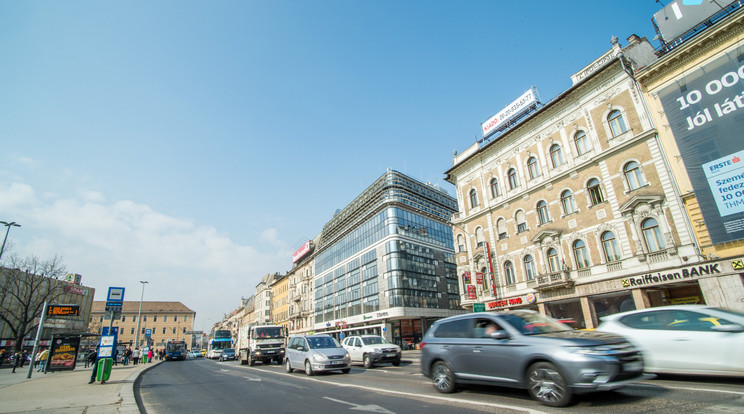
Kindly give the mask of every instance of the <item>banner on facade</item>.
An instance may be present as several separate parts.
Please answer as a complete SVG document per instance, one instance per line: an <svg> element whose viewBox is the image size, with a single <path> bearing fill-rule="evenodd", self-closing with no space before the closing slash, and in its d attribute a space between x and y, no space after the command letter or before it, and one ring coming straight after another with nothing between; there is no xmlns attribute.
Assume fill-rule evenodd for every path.
<svg viewBox="0 0 744 414"><path fill-rule="evenodd" d="M47 367L47 371L74 370L79 348L80 340L80 336L53 336L51 342L51 347Z"/></svg>
<svg viewBox="0 0 744 414"><path fill-rule="evenodd" d="M660 90L659 96L685 166L711 239L715 244L744 239L744 140L741 133L744 129L744 62L738 59L744 54L744 42L738 47L676 79L672 84Z"/></svg>

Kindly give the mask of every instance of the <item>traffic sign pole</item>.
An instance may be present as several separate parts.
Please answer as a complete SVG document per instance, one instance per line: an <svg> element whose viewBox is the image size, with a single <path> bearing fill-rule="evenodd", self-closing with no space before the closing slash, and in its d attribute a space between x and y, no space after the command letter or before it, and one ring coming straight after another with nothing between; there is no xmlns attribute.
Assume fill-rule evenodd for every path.
<svg viewBox="0 0 744 414"><path fill-rule="evenodd" d="M31 363L30 361L27 377L29 380L32 376L35 358L37 352L41 334L42 334L45 318L47 311L48 303L49 302L45 301L43 307L42 313L41 315L39 324L37 328L37 332L31 357Z"/></svg>

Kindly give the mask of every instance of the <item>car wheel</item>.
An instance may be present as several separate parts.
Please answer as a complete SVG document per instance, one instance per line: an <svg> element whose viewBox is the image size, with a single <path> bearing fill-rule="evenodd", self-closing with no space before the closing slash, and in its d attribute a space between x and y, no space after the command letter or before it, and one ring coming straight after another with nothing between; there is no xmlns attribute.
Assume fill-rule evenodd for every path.
<svg viewBox="0 0 744 414"><path fill-rule="evenodd" d="M392 362L393 366L400 366L401 362L401 360L399 359L397 359Z"/></svg>
<svg viewBox="0 0 744 414"><path fill-rule="evenodd" d="M365 354L363 358L363 363L365 368L372 368L373 364L371 359L369 355L367 354Z"/></svg>
<svg viewBox="0 0 744 414"><path fill-rule="evenodd" d="M456 384L453 372L445 362L441 361L437 361L432 368L432 379L434 388L441 393L450 393L454 392L456 388Z"/></svg>
<svg viewBox="0 0 744 414"><path fill-rule="evenodd" d="M350 368L345 368L347 369L343 369L341 370L343 374L348 374L350 372Z"/></svg>
<svg viewBox="0 0 744 414"><path fill-rule="evenodd" d="M255 360L249 353L248 358L248 365L250 366L254 366L255 364Z"/></svg>
<svg viewBox="0 0 744 414"><path fill-rule="evenodd" d="M526 386L531 397L537 401L544 405L555 407L563 407L569 405L572 397L572 393L565 380L553 364L546 362L539 362L531 365L527 370L526 375Z"/></svg>
<svg viewBox="0 0 744 414"><path fill-rule="evenodd" d="M308 359L306 362L305 360L305 374L309 376L312 376L313 374L311 363Z"/></svg>
<svg viewBox="0 0 744 414"><path fill-rule="evenodd" d="M290 363L289 358L287 358L285 364L285 369L287 373L291 373L294 371Z"/></svg>

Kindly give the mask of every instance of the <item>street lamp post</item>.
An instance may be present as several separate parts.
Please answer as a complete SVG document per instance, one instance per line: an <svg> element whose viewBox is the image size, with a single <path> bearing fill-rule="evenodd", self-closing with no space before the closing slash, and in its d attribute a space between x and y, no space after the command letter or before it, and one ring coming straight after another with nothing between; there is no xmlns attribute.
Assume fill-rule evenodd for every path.
<svg viewBox="0 0 744 414"><path fill-rule="evenodd" d="M138 347L139 345L140 323L141 321L141 312L144 293L145 284L150 283L147 281L139 281L142 285L141 298L139 306L138 314L137 319L137 324L135 342L135 347Z"/></svg>
<svg viewBox="0 0 744 414"><path fill-rule="evenodd" d="M10 222L0 221L0 225L1 224L7 227L5 236L1 247L0 248L0 259L1 259L10 229L12 227L21 227L21 225L16 223L17 222Z"/></svg>

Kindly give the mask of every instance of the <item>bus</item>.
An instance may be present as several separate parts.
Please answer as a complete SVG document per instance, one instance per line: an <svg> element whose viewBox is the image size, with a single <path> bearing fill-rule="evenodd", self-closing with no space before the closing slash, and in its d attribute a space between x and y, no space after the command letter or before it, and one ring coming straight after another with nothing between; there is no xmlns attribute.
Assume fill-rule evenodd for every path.
<svg viewBox="0 0 744 414"><path fill-rule="evenodd" d="M186 360L187 350L186 342L183 340L170 340L166 343L165 354L165 361L178 360Z"/></svg>
<svg viewBox="0 0 744 414"><path fill-rule="evenodd" d="M232 336L230 330L215 330L208 344L207 358L214 359L219 358L222 350L228 348L232 348Z"/></svg>

